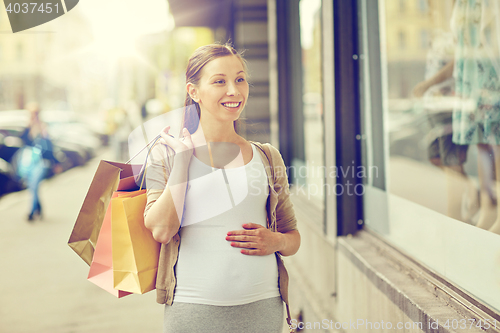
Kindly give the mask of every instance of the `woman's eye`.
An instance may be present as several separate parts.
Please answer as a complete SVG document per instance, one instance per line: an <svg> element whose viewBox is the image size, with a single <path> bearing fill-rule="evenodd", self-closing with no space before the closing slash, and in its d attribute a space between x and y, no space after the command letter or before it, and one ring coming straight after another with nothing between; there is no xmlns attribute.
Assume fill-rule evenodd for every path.
<svg viewBox="0 0 500 333"><path fill-rule="evenodd" d="M224 80L218 80L213 83L217 84L223 84L224 82Z"/></svg>
<svg viewBox="0 0 500 333"><path fill-rule="evenodd" d="M245 80L245 78L241 78L237 79L237 82L244 82Z"/></svg>

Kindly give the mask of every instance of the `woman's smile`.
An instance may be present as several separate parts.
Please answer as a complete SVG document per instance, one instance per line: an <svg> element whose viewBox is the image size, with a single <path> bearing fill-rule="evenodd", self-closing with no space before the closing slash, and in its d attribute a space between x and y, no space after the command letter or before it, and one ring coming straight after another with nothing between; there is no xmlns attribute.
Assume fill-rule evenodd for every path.
<svg viewBox="0 0 500 333"><path fill-rule="evenodd" d="M239 110L239 108L242 104L242 102L224 102L226 103L222 103L222 104L227 110L231 112L235 112Z"/></svg>

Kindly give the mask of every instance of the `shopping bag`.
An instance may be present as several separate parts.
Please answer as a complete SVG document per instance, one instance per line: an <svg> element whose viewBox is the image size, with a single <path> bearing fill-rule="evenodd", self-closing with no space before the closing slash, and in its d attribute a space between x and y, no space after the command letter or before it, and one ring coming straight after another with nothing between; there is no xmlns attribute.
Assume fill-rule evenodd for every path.
<svg viewBox="0 0 500 333"><path fill-rule="evenodd" d="M134 170L140 169L140 166L115 162L101 160L90 186L79 213L70 237L68 244L88 265L91 265L95 247L100 229L108 206L113 193L118 190L126 190L131 191L136 190L140 187L136 183L136 177L134 177Z"/></svg>
<svg viewBox="0 0 500 333"><path fill-rule="evenodd" d="M115 289L113 286L112 253L112 241L111 218L111 205L108 206L96 244L93 258L88 275L88 280L115 296L119 298L123 297L132 293ZM115 192L112 197L116 197L123 193Z"/></svg>
<svg viewBox="0 0 500 333"><path fill-rule="evenodd" d="M146 203L146 190L140 190L115 197L111 199L112 252L114 288L125 291L135 293L142 294L155 289L156 276L158 267L160 244L154 240L151 232L145 227L143 214Z"/></svg>

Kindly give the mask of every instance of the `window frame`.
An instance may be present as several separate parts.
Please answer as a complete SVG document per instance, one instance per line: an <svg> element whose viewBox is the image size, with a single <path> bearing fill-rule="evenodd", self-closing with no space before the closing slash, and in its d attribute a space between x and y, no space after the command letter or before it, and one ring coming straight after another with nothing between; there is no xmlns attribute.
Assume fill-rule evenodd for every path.
<svg viewBox="0 0 500 333"><path fill-rule="evenodd" d="M334 76L335 94L335 165L340 174L337 178L337 185L344 189L361 184L362 179L348 171L345 176L341 173L354 166L361 166L361 124L359 79L360 72L359 68L358 27L358 6L356 1L333 0L334 44L335 56L334 64L335 72ZM345 194L337 196L337 236L352 234L361 229L363 222L363 197L359 195L349 195Z"/></svg>

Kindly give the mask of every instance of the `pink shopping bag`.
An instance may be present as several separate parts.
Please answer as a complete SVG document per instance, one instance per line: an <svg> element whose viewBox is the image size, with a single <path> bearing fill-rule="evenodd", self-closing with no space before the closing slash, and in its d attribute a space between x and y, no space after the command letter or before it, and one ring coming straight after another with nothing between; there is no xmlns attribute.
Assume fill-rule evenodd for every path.
<svg viewBox="0 0 500 333"><path fill-rule="evenodd" d="M112 245L111 209L111 202L110 202L107 209L102 225L95 248L93 259L90 268L88 276L88 280L117 297L120 298L132 293L120 290L113 288ZM113 198L128 194L125 192L114 192L111 198Z"/></svg>

